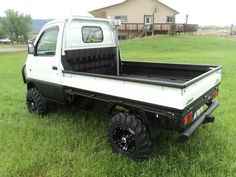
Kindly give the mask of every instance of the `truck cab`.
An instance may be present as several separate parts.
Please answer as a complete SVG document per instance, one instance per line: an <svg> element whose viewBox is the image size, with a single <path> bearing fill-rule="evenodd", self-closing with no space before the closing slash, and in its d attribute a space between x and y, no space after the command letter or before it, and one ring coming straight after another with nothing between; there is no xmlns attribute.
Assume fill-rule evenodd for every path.
<svg viewBox="0 0 236 177"><path fill-rule="evenodd" d="M116 69L114 68L115 62L116 46L113 28L109 20L97 20L82 18L70 18L72 19L54 21L49 23L43 27L35 41L34 44L29 46L29 54L27 59L26 70L28 78L32 79L34 84L41 90L41 93L47 97L59 102L64 102L62 86L62 74L60 74L63 69L75 69L75 67L79 67L80 70L86 70L86 63L81 62L78 66L73 65L73 59L64 60L65 57L71 57L74 55L81 55L81 53L88 52L101 52L110 50L114 61L112 63L107 61L101 64L94 63L94 71L96 67L101 70L97 72L107 72L107 74L114 73ZM112 61L112 58L107 59Z"/></svg>

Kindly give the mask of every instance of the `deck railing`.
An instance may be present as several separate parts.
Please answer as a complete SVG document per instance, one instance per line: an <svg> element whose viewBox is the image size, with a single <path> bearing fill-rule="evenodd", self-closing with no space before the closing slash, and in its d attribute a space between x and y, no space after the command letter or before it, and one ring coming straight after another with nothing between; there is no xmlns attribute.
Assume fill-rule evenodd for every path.
<svg viewBox="0 0 236 177"><path fill-rule="evenodd" d="M145 25L142 23L123 23L119 28L119 30L124 31L143 31L145 29ZM198 29L198 25L196 24L183 24L177 23L176 26L177 32L196 32ZM155 31L169 31L171 28L171 24L169 23L156 23L151 25L150 24L150 29L153 29Z"/></svg>

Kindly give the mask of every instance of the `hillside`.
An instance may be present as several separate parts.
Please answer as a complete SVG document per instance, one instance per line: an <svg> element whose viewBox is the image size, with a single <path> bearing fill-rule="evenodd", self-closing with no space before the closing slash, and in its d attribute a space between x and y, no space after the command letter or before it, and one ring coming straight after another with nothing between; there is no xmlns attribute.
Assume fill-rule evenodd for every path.
<svg viewBox="0 0 236 177"><path fill-rule="evenodd" d="M32 22L32 29L31 33L33 34L37 34L39 32L43 25L52 20L53 19L33 19Z"/></svg>

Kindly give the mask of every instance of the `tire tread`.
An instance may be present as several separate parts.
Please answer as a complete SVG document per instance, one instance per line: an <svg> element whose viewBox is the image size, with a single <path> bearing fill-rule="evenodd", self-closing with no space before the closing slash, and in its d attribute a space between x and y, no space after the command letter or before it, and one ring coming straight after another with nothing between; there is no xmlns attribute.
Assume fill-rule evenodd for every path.
<svg viewBox="0 0 236 177"><path fill-rule="evenodd" d="M32 88L28 90L26 97L26 101L27 107L30 113L35 113L39 115L45 115L47 112L47 101L38 90L39 89L33 88ZM36 112L32 110L31 109L28 101L29 101L30 97L34 101L37 109Z"/></svg>

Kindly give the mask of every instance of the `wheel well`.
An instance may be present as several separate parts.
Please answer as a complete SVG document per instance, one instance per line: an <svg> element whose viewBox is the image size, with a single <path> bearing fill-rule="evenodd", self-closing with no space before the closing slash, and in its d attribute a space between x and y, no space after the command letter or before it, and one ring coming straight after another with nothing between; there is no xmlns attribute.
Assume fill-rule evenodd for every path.
<svg viewBox="0 0 236 177"><path fill-rule="evenodd" d="M152 125L153 121L153 116L154 114L143 110L142 108L126 105L117 104L113 103L115 104L110 104L110 108L109 113L110 114L114 115L120 113L127 113L135 115L147 128L150 133L151 137L154 137L159 134L159 128L156 127ZM116 109L119 108L118 110Z"/></svg>
<svg viewBox="0 0 236 177"><path fill-rule="evenodd" d="M144 124L148 124L149 123L148 118L148 116L146 112L141 108L131 106L127 105L119 104L112 104L112 107L110 104L109 108L109 112L110 114L125 113L129 113L137 116Z"/></svg>
<svg viewBox="0 0 236 177"><path fill-rule="evenodd" d="M32 88L37 88L35 84L31 82L28 82L27 84L27 88L28 90Z"/></svg>

